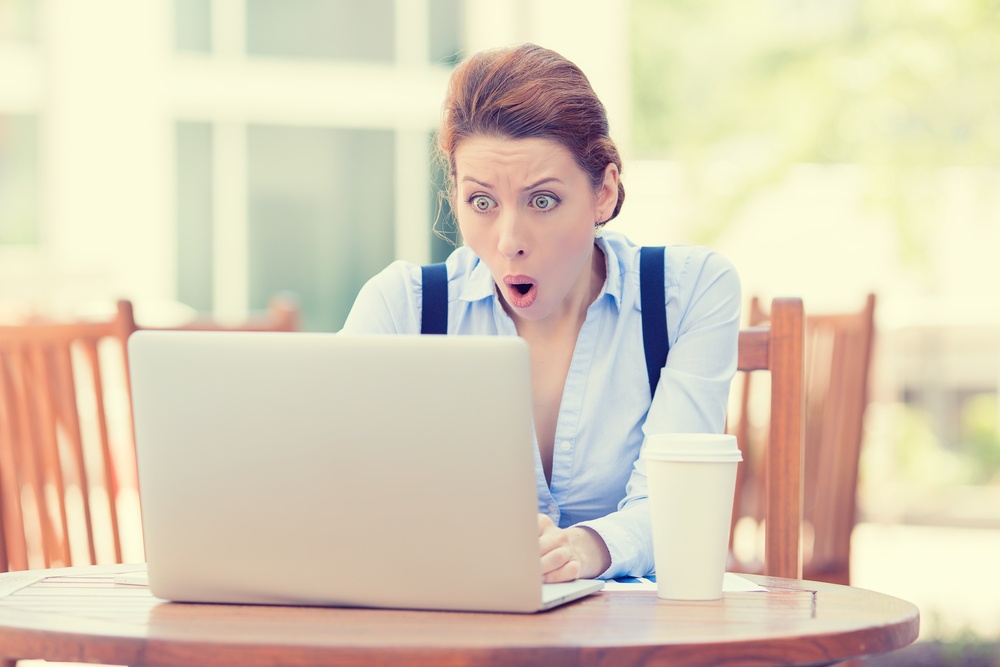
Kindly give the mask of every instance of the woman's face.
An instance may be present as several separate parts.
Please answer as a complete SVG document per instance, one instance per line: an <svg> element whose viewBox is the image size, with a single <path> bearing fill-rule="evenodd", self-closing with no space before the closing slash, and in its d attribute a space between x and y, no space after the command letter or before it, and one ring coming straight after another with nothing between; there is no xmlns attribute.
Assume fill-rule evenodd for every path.
<svg viewBox="0 0 1000 667"><path fill-rule="evenodd" d="M476 135L463 140L455 150L455 212L464 241L489 268L507 309L513 318L539 321L587 308L594 297L595 277L598 291L604 279L603 258L594 258L594 223L608 219L617 200L617 167L609 164L601 187L595 191L587 174L577 165L570 152L555 140L536 138L510 140Z"/></svg>

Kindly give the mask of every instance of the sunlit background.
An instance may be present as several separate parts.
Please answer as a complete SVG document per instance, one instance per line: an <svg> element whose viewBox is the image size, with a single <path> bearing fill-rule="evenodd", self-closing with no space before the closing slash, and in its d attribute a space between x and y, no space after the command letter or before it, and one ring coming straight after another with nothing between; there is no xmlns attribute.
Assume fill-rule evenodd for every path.
<svg viewBox="0 0 1000 667"><path fill-rule="evenodd" d="M643 243L695 243L713 246L736 262L747 297L802 296L808 313L860 309L868 292L878 295L876 348L861 473L861 521L854 535L855 584L908 598L923 609L922 639L975 642L1000 638L1000 447L1000 0L0 0L0 321L105 312L121 297L133 300L140 325L164 325L197 313L234 321L263 308L274 293L294 292L307 330L337 331L362 283L392 260L437 261L449 252L450 221L437 195L441 175L433 160L433 137L450 68L465 52L528 41L555 49L581 66L608 108L613 134L624 154L625 207L614 225Z"/></svg>

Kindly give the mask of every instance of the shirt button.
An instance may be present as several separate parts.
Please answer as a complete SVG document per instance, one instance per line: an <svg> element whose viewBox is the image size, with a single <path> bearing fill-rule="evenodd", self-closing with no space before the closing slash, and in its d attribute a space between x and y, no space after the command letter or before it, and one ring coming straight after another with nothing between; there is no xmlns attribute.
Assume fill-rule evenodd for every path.
<svg viewBox="0 0 1000 667"><path fill-rule="evenodd" d="M567 442L568 441L564 441L559 444L559 448L561 452L566 452L570 451L572 447L571 443Z"/></svg>
<svg viewBox="0 0 1000 667"><path fill-rule="evenodd" d="M550 515L555 515L557 508L555 505L551 504L547 508Z"/></svg>

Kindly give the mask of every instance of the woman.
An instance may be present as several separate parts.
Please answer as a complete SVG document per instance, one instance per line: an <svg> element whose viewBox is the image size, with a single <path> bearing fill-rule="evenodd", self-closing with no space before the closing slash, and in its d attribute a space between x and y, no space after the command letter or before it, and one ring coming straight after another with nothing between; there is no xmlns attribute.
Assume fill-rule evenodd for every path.
<svg viewBox="0 0 1000 667"><path fill-rule="evenodd" d="M597 577L643 576L654 570L644 470L639 454L645 432L722 432L729 387L736 365L740 294L738 277L727 260L701 247L671 246L664 253L669 355L653 397L646 374L639 298L638 247L620 234L603 230L622 207L621 158L609 135L606 112L581 70L554 52L530 45L478 53L459 65L451 77L438 144L450 178L447 191L464 243L446 261L448 288L448 334L521 335L530 347L541 558L545 582ZM352 333L421 333L421 267L396 261L362 288L342 331Z"/></svg>

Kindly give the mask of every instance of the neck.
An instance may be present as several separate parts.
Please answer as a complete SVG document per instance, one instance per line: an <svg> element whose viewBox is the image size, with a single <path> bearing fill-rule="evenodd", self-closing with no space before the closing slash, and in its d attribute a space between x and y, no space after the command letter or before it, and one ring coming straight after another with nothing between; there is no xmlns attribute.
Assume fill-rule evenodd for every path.
<svg viewBox="0 0 1000 667"><path fill-rule="evenodd" d="M551 316L542 320L529 320L521 317L504 303L504 307L513 320L518 333L525 337L539 335L543 336L556 335L569 329L575 334L581 328L590 305L595 301L603 288L606 278L606 258L600 247L595 243L591 258L587 280L581 280L580 287L568 296L562 308Z"/></svg>

